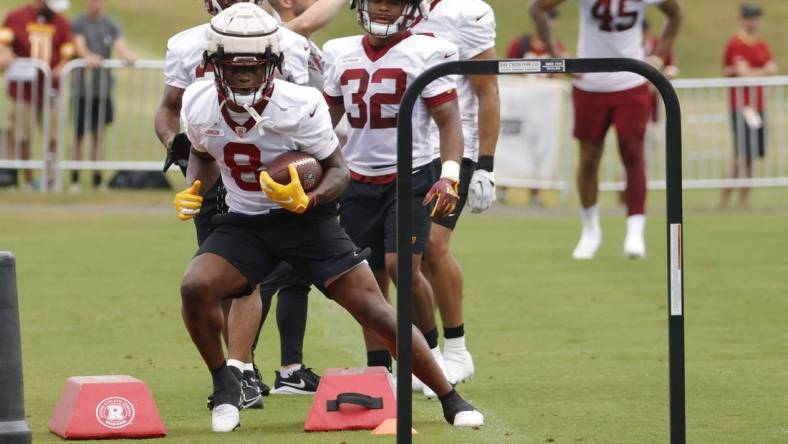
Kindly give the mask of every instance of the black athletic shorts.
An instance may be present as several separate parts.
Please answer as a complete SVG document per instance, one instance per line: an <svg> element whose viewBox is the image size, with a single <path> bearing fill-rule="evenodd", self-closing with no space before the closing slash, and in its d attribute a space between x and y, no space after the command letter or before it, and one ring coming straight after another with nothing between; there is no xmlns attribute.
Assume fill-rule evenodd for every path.
<svg viewBox="0 0 788 444"><path fill-rule="evenodd" d="M78 138L81 137L88 131L94 134L99 127L105 127L114 121L114 111L112 99L108 97L104 98L93 97L89 100L83 96L79 96L73 99L74 113L74 130Z"/></svg>
<svg viewBox="0 0 788 444"><path fill-rule="evenodd" d="M766 149L766 134L767 116L765 112L757 112L763 122L760 128L754 130L747 124L741 111L731 113L733 133L733 145L736 156L751 159L754 154L757 158L761 158L765 157ZM743 129L743 133L739 134L739 128Z"/></svg>
<svg viewBox="0 0 788 444"><path fill-rule="evenodd" d="M236 213L219 214L213 217L213 229L196 254L212 253L224 258L245 276L249 285L243 295L248 294L285 260L312 282L319 283L319 287L324 287L325 283L358 265L365 260L368 253L357 248L340 225L334 211L322 212L318 208L301 215L284 210L278 210L268 214L252 216Z"/></svg>
<svg viewBox="0 0 788 444"><path fill-rule="evenodd" d="M386 184L372 184L353 179L341 196L339 213L341 223L355 244L362 248L371 248L369 260L370 265L373 270L385 269L385 253L396 253L396 180ZM412 242L414 255L423 253L429 234L431 222L430 218L431 206L423 207L422 202L434 181L433 171L430 163L415 169L412 177L413 191L412 205L413 211L413 225Z"/></svg>
<svg viewBox="0 0 788 444"><path fill-rule="evenodd" d="M292 266L286 262L281 262L274 271L270 273L260 285L261 295L274 294L284 288L301 287L307 294L312 282L300 272L294 270Z"/></svg>
<svg viewBox="0 0 788 444"><path fill-rule="evenodd" d="M458 187L458 191L459 199L456 207L453 213L434 221L436 223L453 231L456 225L466 203L468 194L471 177L476 168L476 162L467 158L463 158L461 163L460 176L460 181ZM435 177L440 177L441 169L441 162L440 158L435 158L432 163Z"/></svg>
<svg viewBox="0 0 788 444"><path fill-rule="evenodd" d="M218 178L216 182L203 196L203 203L198 214L193 218L196 230L198 246L202 245L211 233L212 227L211 222L213 217L218 214L225 213L226 209L224 202L225 192L221 178Z"/></svg>

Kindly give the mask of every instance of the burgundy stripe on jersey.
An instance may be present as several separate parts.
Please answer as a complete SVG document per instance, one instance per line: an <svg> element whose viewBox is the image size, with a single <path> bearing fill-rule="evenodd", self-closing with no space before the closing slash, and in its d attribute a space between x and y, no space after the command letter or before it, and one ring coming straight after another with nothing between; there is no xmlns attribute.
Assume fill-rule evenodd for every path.
<svg viewBox="0 0 788 444"><path fill-rule="evenodd" d="M228 126L232 128L236 128L240 126L244 127L248 131L252 129L255 126L256 122L251 116L241 125L230 116L227 106L222 106L220 105L228 99L219 91L218 98L221 112L224 119ZM268 100L262 100L253 107L258 114L262 114L268 103ZM263 93L264 96L271 97L273 93L274 82L272 81Z"/></svg>
<svg viewBox="0 0 788 444"><path fill-rule="evenodd" d="M447 91L436 96L430 97L424 99L425 103L428 108L433 108L443 104L450 101L458 99L457 93L456 89L451 89Z"/></svg>
<svg viewBox="0 0 788 444"><path fill-rule="evenodd" d="M368 35L364 35L362 39L362 45L365 52L370 61L375 62L381 58L395 45L412 35L410 31L406 31L388 42L384 46L378 47L374 47L370 44Z"/></svg>
<svg viewBox="0 0 788 444"><path fill-rule="evenodd" d="M361 183L377 185L383 185L391 183L396 180L397 174L395 173L378 176L368 176L357 173L351 170L350 173L352 181L353 180Z"/></svg>

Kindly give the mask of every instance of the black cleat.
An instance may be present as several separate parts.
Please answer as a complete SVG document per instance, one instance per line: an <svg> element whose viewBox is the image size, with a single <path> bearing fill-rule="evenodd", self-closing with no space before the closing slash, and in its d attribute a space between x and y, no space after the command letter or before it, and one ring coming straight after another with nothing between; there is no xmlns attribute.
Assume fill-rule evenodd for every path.
<svg viewBox="0 0 788 444"><path fill-rule="evenodd" d="M301 368L295 371L288 378L282 378L279 371L275 371L276 376L274 386L271 392L273 394L314 395L320 382L320 377L313 372L311 368L305 368L302 364Z"/></svg>

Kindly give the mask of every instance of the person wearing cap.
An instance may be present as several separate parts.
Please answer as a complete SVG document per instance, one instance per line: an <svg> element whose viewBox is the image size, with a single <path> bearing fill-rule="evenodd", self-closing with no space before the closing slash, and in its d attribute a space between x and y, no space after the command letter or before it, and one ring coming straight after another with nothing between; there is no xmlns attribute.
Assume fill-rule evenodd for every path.
<svg viewBox="0 0 788 444"><path fill-rule="evenodd" d="M734 154L731 169L731 177L737 178L741 177L740 167L744 168L743 177L752 178L752 157L764 158L766 149L767 131L766 97L762 86L731 88L729 101L732 121ZM778 69L767 43L758 36L763 12L759 6L749 3L743 3L739 10L739 31L728 41L724 51L723 74L728 77L759 77L775 75ZM721 197L720 208L726 208L733 193L733 188L723 188ZM749 187L740 187L739 202L743 208L748 204Z"/></svg>
<svg viewBox="0 0 788 444"><path fill-rule="evenodd" d="M52 68L53 88L57 89L57 77L64 64L75 55L75 50L69 22L62 14L70 5L68 0L36 0L27 5L11 11L6 17L0 27L0 70L7 70L17 58L26 58L44 61ZM41 112L44 99L43 72L38 75L10 82L8 92L14 107L12 114L12 122L15 133L12 140L19 141L19 151L23 160L30 159L31 151L30 142L32 121L34 117L41 123L42 117ZM57 122L54 113L52 116L50 130L49 152L52 157L56 148ZM30 190L33 186L32 170L24 170L24 187Z"/></svg>

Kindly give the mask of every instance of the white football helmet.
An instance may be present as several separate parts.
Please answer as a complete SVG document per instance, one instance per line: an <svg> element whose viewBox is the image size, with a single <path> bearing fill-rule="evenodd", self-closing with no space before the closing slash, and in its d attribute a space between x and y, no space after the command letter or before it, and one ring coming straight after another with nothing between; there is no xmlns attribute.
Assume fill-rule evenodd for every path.
<svg viewBox="0 0 788 444"><path fill-rule="evenodd" d="M393 23L389 24L377 23L372 20L368 11L368 0L350 0L352 9L358 6L357 20L367 33L374 36L385 38L405 31L415 25L419 20L428 18L430 7L430 0L405 0L406 4L401 14Z"/></svg>
<svg viewBox="0 0 788 444"><path fill-rule="evenodd" d="M275 68L281 70L284 57L280 45L281 37L277 21L258 6L244 2L235 4L217 14L211 21L206 33L206 50L204 54L204 63L213 65L215 82L220 94L228 101L242 107L253 107L264 99L269 86L272 82ZM228 71L256 69L262 70L262 79L259 84L249 85L241 89L231 87L227 80Z"/></svg>
<svg viewBox="0 0 788 444"><path fill-rule="evenodd" d="M207 11L210 15L216 15L224 9L236 3L241 2L250 2L262 7L263 3L263 0L204 0L204 4Z"/></svg>

